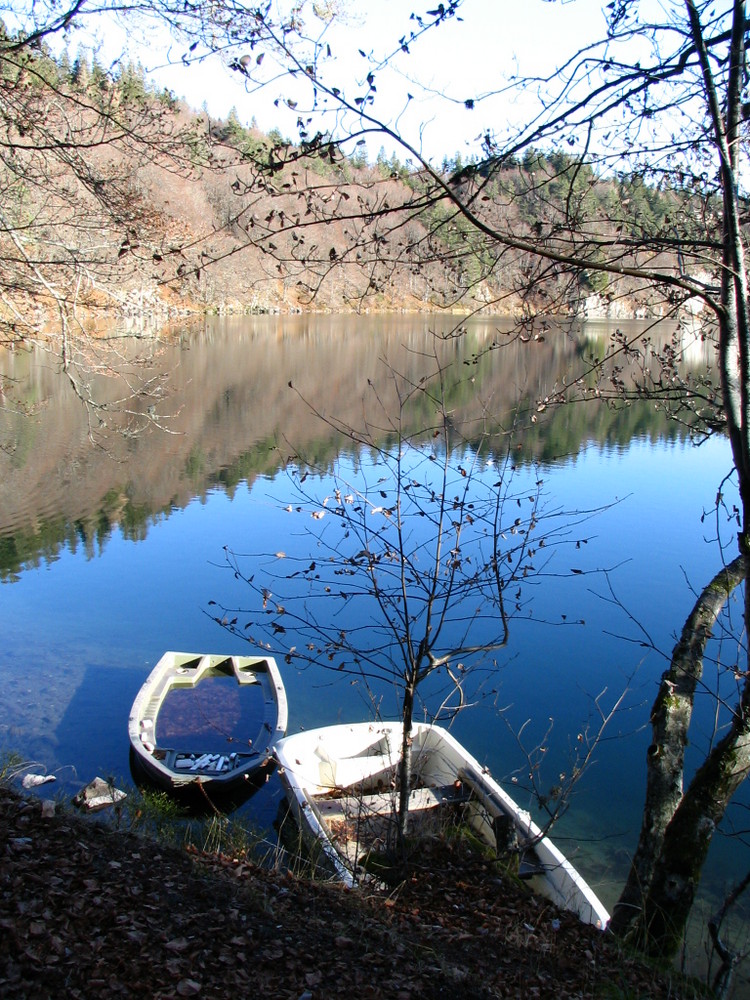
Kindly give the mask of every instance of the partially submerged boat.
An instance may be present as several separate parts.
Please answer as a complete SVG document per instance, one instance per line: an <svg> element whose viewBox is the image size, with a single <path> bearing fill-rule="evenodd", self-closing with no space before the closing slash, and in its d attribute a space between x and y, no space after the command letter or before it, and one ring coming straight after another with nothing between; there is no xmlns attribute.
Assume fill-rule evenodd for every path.
<svg viewBox="0 0 750 1000"><path fill-rule="evenodd" d="M272 749L287 729L287 700L278 667L272 657L190 653L169 651L161 657L136 696L129 718L129 736L133 755L145 775L160 787L169 790L183 789L199 783L223 792L234 792L265 768L273 765Z"/></svg>
<svg viewBox="0 0 750 1000"><path fill-rule="evenodd" d="M393 838L398 807L397 777L402 743L402 724L385 722L330 726L293 735L278 742L274 751L291 810L309 847L336 877L350 887L372 878L372 856ZM441 812L443 825L461 820L478 840L499 853L511 850L519 856L519 875L530 882L530 888L578 916L581 921L605 929L610 914L577 870L492 777L444 728L419 722L412 727L412 776L409 803L410 824L419 832L425 819L439 829Z"/></svg>

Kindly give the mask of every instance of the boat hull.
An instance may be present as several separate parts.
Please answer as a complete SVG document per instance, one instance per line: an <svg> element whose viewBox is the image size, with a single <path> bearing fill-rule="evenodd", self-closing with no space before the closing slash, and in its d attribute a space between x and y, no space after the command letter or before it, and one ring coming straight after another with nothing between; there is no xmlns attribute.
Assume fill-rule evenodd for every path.
<svg viewBox="0 0 750 1000"><path fill-rule="evenodd" d="M275 661L270 657L170 652L164 654L151 672L137 695L130 713L128 727L132 758L138 770L159 788L170 791L184 790L199 785L227 794L234 794L274 764L273 747L285 733L287 721L287 702L282 680ZM179 698L182 719L166 724L170 708ZM243 720L242 706L253 701L252 721ZM210 688L213 696L210 711L200 706ZM232 712L227 711L227 695L231 697ZM223 694L225 700L217 699L217 694Z"/></svg>
<svg viewBox="0 0 750 1000"><path fill-rule="evenodd" d="M360 837L366 817L394 820L397 795L394 791L401 750L402 729L400 723L363 723L327 727L290 736L278 742L274 751L290 806L305 838L320 853L336 877L351 887L368 877L358 858L364 842L359 842L353 854L343 843L342 830L356 828ZM440 804L458 805L475 834L488 846L498 849L498 829L510 828L522 857L526 856L528 881L533 889L579 917L580 921L604 928L610 917L600 900L572 864L479 763L445 729L420 722L412 728L412 773L417 779L410 793L410 809L428 809Z"/></svg>

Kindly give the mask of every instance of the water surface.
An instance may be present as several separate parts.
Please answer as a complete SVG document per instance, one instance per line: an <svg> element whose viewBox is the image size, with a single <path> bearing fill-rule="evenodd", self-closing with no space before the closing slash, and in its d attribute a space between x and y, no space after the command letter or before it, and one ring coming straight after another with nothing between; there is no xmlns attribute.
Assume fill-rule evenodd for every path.
<svg viewBox="0 0 750 1000"><path fill-rule="evenodd" d="M226 565L225 547L242 554L305 546L304 532L290 533L288 460L316 468L306 486L323 497L329 488L328 473L343 461L364 469L373 457L335 434L332 425L379 427L382 441L396 440L393 422L383 418L396 404L398 384L384 372L384 358L413 384L452 358L459 374L449 385L450 408L471 449L478 441L498 455L507 450L511 424L518 474L541 480L548 511L594 512L571 536L585 543L561 547L533 587L531 610L512 624L510 640L476 691L477 705L458 716L453 731L525 804L530 801L529 759L542 759L543 769L531 776L547 788L569 773L576 751L623 692L624 700L555 835L612 904L639 828L650 706L671 648L696 595L722 565L713 508L718 487L731 466L727 443L719 438L697 448L652 408L566 407L536 416L537 402L579 363L582 337L601 337L598 329L488 350L503 339L496 323L473 324L464 337L436 342L429 335L437 320L324 318L219 321L152 350L163 378L158 399L144 394L138 419L113 412L93 433L90 421L49 358L30 354L6 360L35 409L31 416L0 415L0 617L3 635L0 742L57 775L62 788L72 791L97 774L129 786L127 721L130 705L146 675L165 650L249 653L215 621L215 606L240 607L251 598ZM289 730L372 717L373 696L354 680L318 668L299 669L281 662L290 707ZM749 866L735 840L711 861L712 888L716 892ZM244 807L249 819L269 829L282 794L276 776ZM713 740L712 693L699 698L700 729L690 744L696 760ZM435 416L422 398L402 415L402 432L424 429ZM377 704L387 716L397 707L392 691L383 687ZM731 540L731 522L722 514L721 534ZM158 428L144 418L155 405ZM549 747L541 757L533 752L543 739ZM742 824L742 813L734 809L729 823Z"/></svg>

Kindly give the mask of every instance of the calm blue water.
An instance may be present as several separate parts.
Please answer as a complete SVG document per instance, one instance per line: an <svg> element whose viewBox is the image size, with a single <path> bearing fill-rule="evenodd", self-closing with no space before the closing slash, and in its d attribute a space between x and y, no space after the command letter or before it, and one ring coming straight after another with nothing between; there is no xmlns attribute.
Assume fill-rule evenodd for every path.
<svg viewBox="0 0 750 1000"><path fill-rule="evenodd" d="M513 784L518 801L528 801L528 762L515 735L523 726L522 747L531 752L552 726L540 781L547 788L569 771L579 734L598 728L597 695L605 712L624 691L624 700L554 837L573 855L609 904L614 900L639 828L648 714L665 660L639 643L645 633L667 656L698 591L721 566L713 520L701 516L713 507L717 485L730 468L728 445L719 439L697 449L681 442L637 438L624 445L587 444L576 456L527 472L543 478L546 510L598 511L571 532L571 539L586 538L586 544L560 547L533 589L532 617L513 622L509 646L497 654L497 669L484 681L477 705L457 717L454 732L499 777ZM225 565L224 546L239 553L298 549L304 543L291 534L286 472L241 479L228 490L209 486L151 516L136 542L115 526L90 546L65 544L0 584L3 684L0 693L0 743L59 776L58 788L72 792L95 775L113 776L120 787L129 787L127 720L131 703L146 675L164 650L248 652L214 621L215 606L246 607L250 596ZM282 664L290 707L289 730L369 717L372 707L361 685L312 667L302 671ZM269 828L282 794L276 776L243 809L250 821ZM737 843L712 859L711 877L716 888L737 877L750 863ZM693 744L696 754L710 741L711 712L706 710ZM324 496L329 482L311 479L307 488ZM386 715L392 692L382 690Z"/></svg>
<svg viewBox="0 0 750 1000"><path fill-rule="evenodd" d="M456 733L499 775L524 774L524 763L497 712L502 707L509 725L517 729L529 718L530 748L553 717L555 763L548 768L552 784L556 770L566 770L567 749L592 713L591 698L608 689L602 703L608 709L626 685L632 710L613 721L610 736L624 734L611 753L603 747L574 804L571 824L589 827L592 839L619 833L630 839L641 798L642 749L648 733L632 733L643 725L663 662L636 645L616 639L617 634L640 638L623 611L611 604L611 589L661 648L667 652L694 599L688 586L700 587L716 571L716 546L702 541L701 513L713 502L714 484L726 470L727 448L721 441L697 449L636 443L623 452L604 452L592 446L575 460L543 471L549 495L567 509L618 504L593 516L583 528L589 539L584 548L557 552L548 577L536 585L533 620L513 623L509 648L501 652L488 701L456 720ZM127 717L131 702L148 671L164 649L243 651L213 619L212 600L230 607L241 605L246 592L224 565L223 546L242 552L256 550L260 538L288 548L289 516L279 503L284 483L263 479L237 490L232 499L216 490L152 524L144 541L127 541L118 530L94 556L65 550L52 562L24 572L16 582L2 586L3 671L14 680L3 711L4 741L70 781L104 773L128 784ZM368 718L369 705L354 684L311 669L285 673L290 703L290 731L343 719ZM613 784L618 788L618 815L600 814L600 796L608 796ZM568 577L570 567L609 573ZM28 691L28 701L13 700L18 685ZM586 625L553 625L563 616ZM45 705L45 723L39 717L39 705Z"/></svg>

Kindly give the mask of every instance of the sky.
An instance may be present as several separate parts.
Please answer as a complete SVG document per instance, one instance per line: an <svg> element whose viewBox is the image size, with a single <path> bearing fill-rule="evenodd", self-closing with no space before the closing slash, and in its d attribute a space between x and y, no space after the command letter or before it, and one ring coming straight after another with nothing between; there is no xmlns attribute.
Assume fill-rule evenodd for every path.
<svg viewBox="0 0 750 1000"><path fill-rule="evenodd" d="M408 56L400 53L394 62L394 72L379 75L376 110L387 109L386 117L392 118L405 107L407 91L415 94L409 110L399 122L412 138L425 126L425 141L430 149L444 144L448 133L456 143L470 141L483 130L485 115L480 105L474 115L463 108L463 100L496 90L506 76L519 70L525 74L547 72L562 50L573 49L588 29L603 26L600 2L552 3L535 0L512 3L505 0L466 0L461 8L463 20L451 19L416 43ZM377 57L395 51L398 42L415 24L409 18L411 7L402 0L350 1L340 27L330 31L330 41L337 64L329 70L331 80L364 78L368 64L359 54L360 49ZM241 118L243 110L250 115L257 101L258 122L282 116L272 101L246 96L237 80L229 82L213 62L202 67L201 80L191 79L190 70L171 77L173 89L182 91L191 104L201 95L213 113L221 114L228 99L233 99ZM450 124L446 124L446 102L428 98L424 88L446 93L458 102L449 114ZM269 87L268 98L276 98L282 91L281 86ZM423 95L413 83L417 80L422 84ZM537 30L543 18L544 31ZM436 122L438 104L442 110ZM506 104L506 113L514 113Z"/></svg>
<svg viewBox="0 0 750 1000"><path fill-rule="evenodd" d="M515 72L524 76L549 73L565 53L575 51L589 38L602 37L605 21L600 0L463 0L459 18L451 18L412 47L408 56L399 53L389 70L378 73L375 111L391 123L398 119L399 129L417 149L435 159L476 148L476 140L488 127L499 128L507 121L522 121L529 112L522 96L512 101L500 95L477 102L473 111L466 110L463 101L496 92ZM92 33L71 36L71 46L98 47L101 61L108 63L126 51L161 86L167 87L197 110L205 105L213 117L225 117L233 107L246 125L254 118L264 131L277 127L286 137L295 138L298 112L305 102L301 95L295 112L275 100L289 96L289 80L278 79L259 92L249 93L242 75L229 70L216 55L185 67L180 60L185 47L175 43L162 31L149 27L146 42L136 32L100 22ZM325 70L331 82L363 80L371 64L369 56L380 57L398 50L398 40L414 28L411 11L424 14L433 7L427 0L419 6L400 0L334 0L341 14L329 27L312 13L307 16L308 27L324 31L334 57Z"/></svg>

